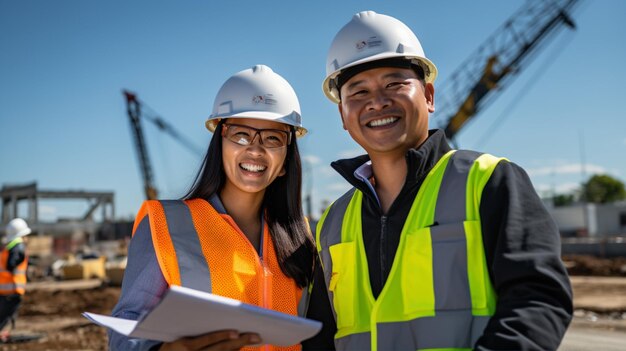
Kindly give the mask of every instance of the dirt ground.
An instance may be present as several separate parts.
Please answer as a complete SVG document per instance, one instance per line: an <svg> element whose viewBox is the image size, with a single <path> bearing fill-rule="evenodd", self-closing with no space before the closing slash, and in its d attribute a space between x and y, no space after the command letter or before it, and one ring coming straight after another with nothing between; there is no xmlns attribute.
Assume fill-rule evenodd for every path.
<svg viewBox="0 0 626 351"><path fill-rule="evenodd" d="M85 311L109 315L120 294L120 288L107 286L96 280L83 281L43 282L30 283L22 304L16 327L12 334L14 339L10 343L0 344L0 350L107 350L106 330L91 323L80 314ZM626 331L626 258L603 260L583 256L579 257L563 257L570 273L575 297L574 302L576 311L574 323L581 325ZM38 338L29 342L19 339Z"/></svg>
<svg viewBox="0 0 626 351"><path fill-rule="evenodd" d="M120 287L107 287L97 280L85 281L49 282L43 282L30 285L21 306L15 329L12 334L12 342L0 345L0 350L107 350L107 338L105 328L97 326L80 315L84 312L91 312L103 314L109 314L119 298ZM18 339L40 337L36 340L24 341Z"/></svg>
<svg viewBox="0 0 626 351"><path fill-rule="evenodd" d="M563 259L570 275L577 276L617 276L626 277L626 257L621 257L609 259L583 255L573 256L569 256L565 255Z"/></svg>

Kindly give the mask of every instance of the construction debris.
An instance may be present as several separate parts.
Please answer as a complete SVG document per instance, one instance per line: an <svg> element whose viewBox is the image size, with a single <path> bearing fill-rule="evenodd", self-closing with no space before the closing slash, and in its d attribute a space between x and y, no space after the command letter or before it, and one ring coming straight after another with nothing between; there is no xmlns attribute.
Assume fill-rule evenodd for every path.
<svg viewBox="0 0 626 351"><path fill-rule="evenodd" d="M609 258L602 258L586 255L568 255L563 257L566 266L569 274L573 276L607 276L626 277L626 257Z"/></svg>

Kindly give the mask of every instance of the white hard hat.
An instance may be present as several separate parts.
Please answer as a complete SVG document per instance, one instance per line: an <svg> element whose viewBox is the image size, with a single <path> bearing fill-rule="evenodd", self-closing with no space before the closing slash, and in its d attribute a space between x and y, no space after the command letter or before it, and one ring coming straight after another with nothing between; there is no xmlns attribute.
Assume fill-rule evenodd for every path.
<svg viewBox="0 0 626 351"><path fill-rule="evenodd" d="M226 118L250 118L274 121L290 125L295 127L297 137L303 136L308 131L302 127L300 105L295 92L289 83L282 77L274 72L270 67L263 65L257 65L249 69L243 70L230 77L221 87L215 99L212 112L205 124L212 133L221 119Z"/></svg>
<svg viewBox="0 0 626 351"><path fill-rule="evenodd" d="M419 65L424 71L424 78L427 83L433 83L437 75L437 68L425 55L421 45L414 33L402 22L392 17L371 11L363 11L354 15L351 21L346 24L336 35L329 50L326 63L326 77L323 83L323 91L330 100L336 103L340 101L339 93L335 79L340 75L341 71L364 63L386 59L401 58L414 61L414 64Z"/></svg>
<svg viewBox="0 0 626 351"><path fill-rule="evenodd" d="M21 218L15 218L8 223L6 227L6 243L13 241L14 239L28 235L32 232L25 221Z"/></svg>

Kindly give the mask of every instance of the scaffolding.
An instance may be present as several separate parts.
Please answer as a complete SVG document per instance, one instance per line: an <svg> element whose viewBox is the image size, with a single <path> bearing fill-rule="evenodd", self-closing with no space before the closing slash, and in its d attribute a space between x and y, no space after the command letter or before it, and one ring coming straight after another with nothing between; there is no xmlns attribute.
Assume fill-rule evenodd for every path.
<svg viewBox="0 0 626 351"><path fill-rule="evenodd" d="M3 228L11 219L18 217L25 219L36 235L67 236L82 233L89 237L89 242L93 243L96 239L96 235L99 231L103 237L115 236L113 223L115 214L114 192L100 192L77 190L39 190L35 182L21 185L4 185L0 191L0 196L2 203L1 223ZM39 219L39 203L41 199L52 200L84 200L88 202L88 209L82 216L74 218L66 218L60 219L55 222L44 222ZM101 219L98 223L94 219L94 214L99 208L102 212ZM26 213L19 213L23 208L20 204L27 202Z"/></svg>

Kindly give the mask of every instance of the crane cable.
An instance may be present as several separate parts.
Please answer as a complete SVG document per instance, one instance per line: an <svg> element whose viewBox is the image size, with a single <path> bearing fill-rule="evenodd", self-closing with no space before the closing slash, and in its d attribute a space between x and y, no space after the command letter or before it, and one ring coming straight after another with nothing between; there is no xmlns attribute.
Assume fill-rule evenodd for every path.
<svg viewBox="0 0 626 351"><path fill-rule="evenodd" d="M136 97L135 100L142 106L140 118L144 118L153 123L157 127L159 131L164 132L177 141L189 151L196 155L202 156L204 154L204 150L193 143L186 139L167 122L162 118L159 115L154 109ZM167 184L171 183L171 167L168 167L169 159L167 152L167 148L163 148L162 137L161 139L162 133L156 136L158 141L157 143L160 150L159 153L164 160L162 166L166 171L166 178L165 191L169 192Z"/></svg>
<svg viewBox="0 0 626 351"><path fill-rule="evenodd" d="M505 108L495 120L479 140L479 142L474 149L481 149L488 140L508 117L510 117L512 111L522 99L530 90L531 87L539 81L541 77L553 63L557 61L556 59L572 41L574 37L572 33L567 39L562 41L560 46L555 48L556 54L553 56L547 56L546 61L549 61L543 65L523 87L520 92L512 102L507 106Z"/></svg>
<svg viewBox="0 0 626 351"><path fill-rule="evenodd" d="M143 101L137 99L143 106L150 110L151 114L142 113L142 117L146 118L156 125L160 130L166 132L173 138L179 142L183 146L196 155L202 156L204 154L204 150L186 139L178 132L167 122L159 116L157 112Z"/></svg>

